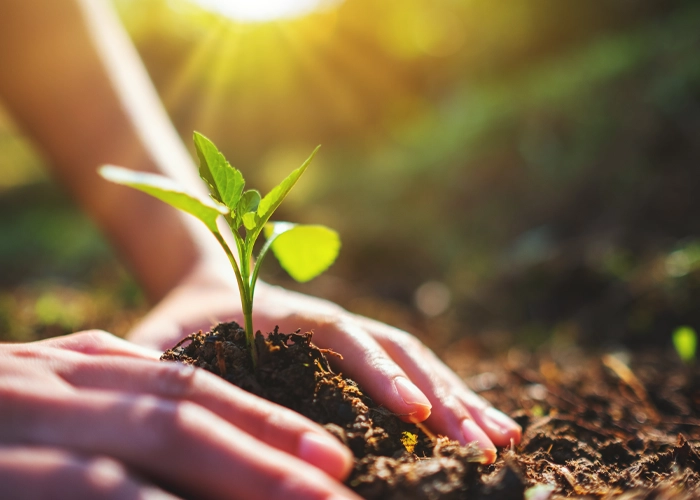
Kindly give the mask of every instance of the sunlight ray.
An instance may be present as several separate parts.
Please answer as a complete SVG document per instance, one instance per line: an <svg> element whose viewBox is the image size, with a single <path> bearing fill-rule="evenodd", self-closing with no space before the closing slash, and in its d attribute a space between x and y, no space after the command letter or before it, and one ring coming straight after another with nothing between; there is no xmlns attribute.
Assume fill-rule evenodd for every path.
<svg viewBox="0 0 700 500"><path fill-rule="evenodd" d="M210 66L207 71L209 75L208 81L205 87L201 92L202 100L198 107L198 112L195 118L196 123L205 133L210 130L215 129L218 118L227 113L222 108L226 100L227 95L235 91L233 84L236 72L240 71L239 61L241 34L241 30L232 27L225 31L220 39L215 52L215 57L210 60Z"/></svg>
<svg viewBox="0 0 700 500"><path fill-rule="evenodd" d="M218 22L215 26L208 30L207 36L200 41L192 50L190 54L184 59L182 65L162 93L164 102L169 109L177 109L180 105L184 103L186 93L194 86L204 73L208 71L208 68L217 54L219 44L227 31L231 27L225 22Z"/></svg>
<svg viewBox="0 0 700 500"><path fill-rule="evenodd" d="M345 71L334 71L332 66L325 57L322 61L323 54L311 47L307 39L298 36L286 29L283 33L288 46L295 58L306 69L302 73L304 78L315 91L311 92L315 99L321 100L325 105L321 105L332 122L339 121L357 123L361 121L359 97L348 84L349 76Z"/></svg>

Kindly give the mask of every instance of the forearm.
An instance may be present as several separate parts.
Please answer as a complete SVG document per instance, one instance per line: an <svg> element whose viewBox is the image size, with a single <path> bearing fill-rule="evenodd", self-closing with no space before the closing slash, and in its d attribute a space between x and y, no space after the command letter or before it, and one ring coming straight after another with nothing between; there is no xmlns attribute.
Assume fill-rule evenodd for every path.
<svg viewBox="0 0 700 500"><path fill-rule="evenodd" d="M198 227L171 208L147 196L102 180L96 173L97 165L109 163L146 171L161 172L194 189L201 185L192 161L165 112L138 56L108 4L102 0L0 1L0 95L18 122L38 144L58 178L98 223L126 261L152 300L159 300L205 256L197 243L203 239Z"/></svg>

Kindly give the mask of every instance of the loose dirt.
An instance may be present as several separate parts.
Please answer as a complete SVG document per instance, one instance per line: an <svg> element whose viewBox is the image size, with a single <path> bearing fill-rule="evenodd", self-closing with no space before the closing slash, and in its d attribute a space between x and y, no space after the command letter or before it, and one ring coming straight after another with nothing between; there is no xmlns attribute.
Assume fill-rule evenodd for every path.
<svg viewBox="0 0 700 500"><path fill-rule="evenodd" d="M515 418L525 428L522 443L513 449L501 450L496 464L480 465L480 452L474 447L463 447L446 439L431 439L420 427L404 422L373 402L354 381L333 372L327 359L338 354L316 348L311 342L311 334L273 332L255 339L260 359L258 369L254 370L246 349L244 332L235 322L216 325L211 332L191 335L163 355L162 360L179 361L204 368L253 393L297 411L320 424L350 448L356 457L355 467L346 484L366 499L515 499L542 500L560 498L651 499L700 498L700 384L700 372L656 353L630 361L624 355L584 356L580 353L566 357L520 355L497 360L472 360L467 356L451 359L452 364L475 390Z"/></svg>

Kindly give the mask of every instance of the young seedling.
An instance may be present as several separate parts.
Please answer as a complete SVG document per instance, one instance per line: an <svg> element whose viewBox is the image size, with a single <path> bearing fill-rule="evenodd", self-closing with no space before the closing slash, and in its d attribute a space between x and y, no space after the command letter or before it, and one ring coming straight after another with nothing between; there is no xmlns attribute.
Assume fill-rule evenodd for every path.
<svg viewBox="0 0 700 500"><path fill-rule="evenodd" d="M694 362L696 357L697 337L696 331L691 326L682 326L673 331L672 340L676 351L683 362L687 364L690 364Z"/></svg>
<svg viewBox="0 0 700 500"><path fill-rule="evenodd" d="M100 167L99 172L106 180L138 189L196 217L201 220L215 237L225 252L234 270L238 286L244 318L247 345L254 364L258 365L254 340L253 317L254 292L261 264L270 249L284 268L296 281L305 282L321 274L336 260L340 247L339 235L333 230L321 225L302 225L286 222L271 222L270 218L307 168L317 151L318 146L303 164L263 197L254 189L244 190L245 182L241 172L229 164L213 143L203 135L194 132L194 141L200 163L199 174L209 188L211 199L201 198L188 193L176 183L163 176L108 165ZM221 234L218 223L222 216L230 229L235 243L238 260ZM267 240L254 260L253 258L254 245L263 231Z"/></svg>

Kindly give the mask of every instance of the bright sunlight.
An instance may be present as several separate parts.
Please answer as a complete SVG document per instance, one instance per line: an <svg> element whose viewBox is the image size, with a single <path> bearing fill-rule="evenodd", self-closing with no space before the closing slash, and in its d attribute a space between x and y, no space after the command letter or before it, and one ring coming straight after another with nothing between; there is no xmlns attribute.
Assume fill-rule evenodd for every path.
<svg viewBox="0 0 700 500"><path fill-rule="evenodd" d="M242 22L262 22L283 19L288 19L300 17L315 11L321 10L337 4L342 0L191 0L205 8Z"/></svg>

